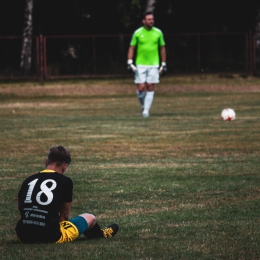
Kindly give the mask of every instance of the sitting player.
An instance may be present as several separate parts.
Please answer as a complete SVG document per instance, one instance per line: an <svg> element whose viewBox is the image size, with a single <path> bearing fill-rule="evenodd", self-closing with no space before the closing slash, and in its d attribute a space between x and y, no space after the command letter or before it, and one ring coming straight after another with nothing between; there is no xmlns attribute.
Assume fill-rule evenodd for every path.
<svg viewBox="0 0 260 260"><path fill-rule="evenodd" d="M79 235L83 234L88 238L98 238L113 237L117 232L119 227L116 223L102 229L99 226L94 215L88 213L84 213L69 220L69 215L72 202L73 184L72 180L64 174L71 161L70 153L64 146L51 146L46 162L46 169L27 178L23 183L18 194L18 207L21 217L15 228L17 235L22 242L27 243L59 243L70 242L76 239Z"/></svg>

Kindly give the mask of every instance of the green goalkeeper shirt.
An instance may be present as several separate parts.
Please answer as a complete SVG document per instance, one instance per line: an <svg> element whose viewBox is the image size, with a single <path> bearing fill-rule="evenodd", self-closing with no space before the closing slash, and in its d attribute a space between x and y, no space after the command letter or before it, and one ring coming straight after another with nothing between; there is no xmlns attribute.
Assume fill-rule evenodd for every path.
<svg viewBox="0 0 260 260"><path fill-rule="evenodd" d="M141 66L159 66L160 61L159 56L159 46L164 46L165 44L163 33L157 28L152 26L151 30L148 30L143 27L141 27L134 32L132 39L130 43L131 46L136 46L137 48L136 59L135 64Z"/></svg>

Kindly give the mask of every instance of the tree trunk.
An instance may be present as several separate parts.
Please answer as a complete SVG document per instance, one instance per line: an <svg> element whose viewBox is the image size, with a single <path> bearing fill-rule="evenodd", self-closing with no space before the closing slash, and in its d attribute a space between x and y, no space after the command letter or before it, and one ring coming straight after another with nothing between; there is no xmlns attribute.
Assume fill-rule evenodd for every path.
<svg viewBox="0 0 260 260"><path fill-rule="evenodd" d="M33 20L33 1L35 0L26 0L25 14L24 19L23 41L23 43L21 55L21 61L20 66L22 70L25 75L29 75L31 71L31 58L32 40Z"/></svg>
<svg viewBox="0 0 260 260"><path fill-rule="evenodd" d="M147 0L146 11L147 12L154 12L154 11L156 0Z"/></svg>

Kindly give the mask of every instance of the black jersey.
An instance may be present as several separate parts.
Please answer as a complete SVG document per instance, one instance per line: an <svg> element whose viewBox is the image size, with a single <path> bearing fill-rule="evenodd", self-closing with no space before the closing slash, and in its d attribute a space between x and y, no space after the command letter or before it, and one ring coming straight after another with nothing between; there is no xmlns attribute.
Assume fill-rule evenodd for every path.
<svg viewBox="0 0 260 260"><path fill-rule="evenodd" d="M39 242L57 242L61 236L59 221L59 215L62 204L72 202L72 198L73 184L72 180L68 177L53 171L45 170L29 177L24 181L18 194L18 198L20 205L20 209L21 219L19 220L15 229L19 238L24 242L32 243Z"/></svg>

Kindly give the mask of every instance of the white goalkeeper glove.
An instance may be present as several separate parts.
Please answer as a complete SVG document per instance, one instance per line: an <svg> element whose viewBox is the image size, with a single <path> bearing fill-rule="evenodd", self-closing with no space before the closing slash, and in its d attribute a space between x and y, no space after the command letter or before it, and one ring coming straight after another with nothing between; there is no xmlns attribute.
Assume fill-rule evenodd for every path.
<svg viewBox="0 0 260 260"><path fill-rule="evenodd" d="M167 69L166 62L162 62L160 68L159 69L159 73L161 76L167 74Z"/></svg>
<svg viewBox="0 0 260 260"><path fill-rule="evenodd" d="M131 59L130 58L127 62L127 68L130 72L130 70L135 73L136 69L136 66L133 65L133 60Z"/></svg>

